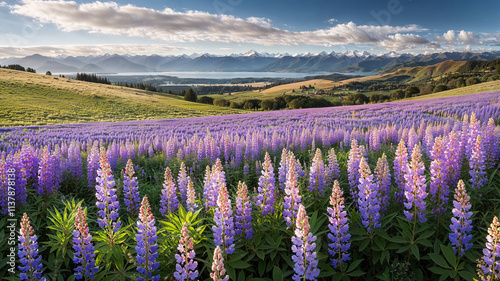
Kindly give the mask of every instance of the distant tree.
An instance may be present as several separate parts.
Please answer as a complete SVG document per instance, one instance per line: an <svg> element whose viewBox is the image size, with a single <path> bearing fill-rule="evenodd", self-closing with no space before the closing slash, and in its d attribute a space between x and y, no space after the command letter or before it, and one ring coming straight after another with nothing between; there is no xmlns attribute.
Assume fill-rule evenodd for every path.
<svg viewBox="0 0 500 281"><path fill-rule="evenodd" d="M346 100L354 102L356 104L364 104L369 102L369 98L365 95L361 93L355 93L347 96Z"/></svg>
<svg viewBox="0 0 500 281"><path fill-rule="evenodd" d="M382 101L383 97L383 95L379 93L374 93L370 95L369 99L371 103L377 103L381 101Z"/></svg>
<svg viewBox="0 0 500 281"><path fill-rule="evenodd" d="M495 74L500 76L500 65L497 65L496 67Z"/></svg>
<svg viewBox="0 0 500 281"><path fill-rule="evenodd" d="M197 100L197 95L195 91L191 88L190 88L185 92L184 96L184 100L192 102L196 102Z"/></svg>
<svg viewBox="0 0 500 281"><path fill-rule="evenodd" d="M238 102L234 101L230 101L229 107L232 108L242 108L242 104Z"/></svg>
<svg viewBox="0 0 500 281"><path fill-rule="evenodd" d="M457 88L457 80L455 79L451 79L451 81L450 79L446 85L448 86L448 88L452 89Z"/></svg>
<svg viewBox="0 0 500 281"><path fill-rule="evenodd" d="M261 103L261 109L266 111L273 110L277 109L277 107L275 99L263 99Z"/></svg>
<svg viewBox="0 0 500 281"><path fill-rule="evenodd" d="M458 77L460 78L457 78L456 86L457 88L464 87L466 85L465 82L464 78L462 77Z"/></svg>
<svg viewBox="0 0 500 281"><path fill-rule="evenodd" d="M448 90L448 87L446 85L440 84L436 86L435 86L433 90L434 94L435 93Z"/></svg>
<svg viewBox="0 0 500 281"><path fill-rule="evenodd" d="M46 75L50 75L51 77L52 74L49 70L48 72L47 70Z"/></svg>
<svg viewBox="0 0 500 281"><path fill-rule="evenodd" d="M400 90L397 90L391 93L391 99L394 100L403 99L405 96L405 94L403 90L399 89Z"/></svg>
<svg viewBox="0 0 500 281"><path fill-rule="evenodd" d="M13 70L26 71L24 67L18 64L11 64L13 65L9 65L5 68Z"/></svg>
<svg viewBox="0 0 500 281"><path fill-rule="evenodd" d="M36 70L30 67L27 67L26 70L26 72L36 73Z"/></svg>
<svg viewBox="0 0 500 281"><path fill-rule="evenodd" d="M420 93L420 89L418 87L414 86L408 86L404 91L406 99L407 98L412 97L418 95Z"/></svg>
<svg viewBox="0 0 500 281"><path fill-rule="evenodd" d="M213 104L214 99L211 97L205 96L203 96L199 98L198 101L198 102L208 104Z"/></svg>
<svg viewBox="0 0 500 281"><path fill-rule="evenodd" d="M215 106L226 107L228 106L228 101L224 99L220 98L218 99L214 99L213 103Z"/></svg>
<svg viewBox="0 0 500 281"><path fill-rule="evenodd" d="M425 95L430 94L433 92L434 86L429 84L430 85L427 85L423 87L422 88L420 92L421 95Z"/></svg>
<svg viewBox="0 0 500 281"><path fill-rule="evenodd" d="M466 85L469 86L474 85L480 83L480 80L476 77L471 77L466 80Z"/></svg>
<svg viewBox="0 0 500 281"><path fill-rule="evenodd" d="M248 99L250 100L245 100L243 103L243 108L246 109L251 110L255 110L260 108L261 100L255 99Z"/></svg>

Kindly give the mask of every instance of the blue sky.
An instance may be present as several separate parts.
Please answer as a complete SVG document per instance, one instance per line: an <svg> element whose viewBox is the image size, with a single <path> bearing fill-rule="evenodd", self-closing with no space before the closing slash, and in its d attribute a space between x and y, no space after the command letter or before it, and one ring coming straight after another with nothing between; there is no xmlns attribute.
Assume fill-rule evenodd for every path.
<svg viewBox="0 0 500 281"><path fill-rule="evenodd" d="M492 0L464 1L403 0L363 1L355 0L266 1L262 0L191 0L137 1L123 0L111 2L104 0L98 1L36 0L0 1L0 57L28 55L34 53L49 55L83 55L87 53L174 54L206 53L219 54L243 53L251 49L261 52L282 53L367 51L373 53L385 53L390 51L415 53L470 50L477 51L500 50L500 1Z"/></svg>

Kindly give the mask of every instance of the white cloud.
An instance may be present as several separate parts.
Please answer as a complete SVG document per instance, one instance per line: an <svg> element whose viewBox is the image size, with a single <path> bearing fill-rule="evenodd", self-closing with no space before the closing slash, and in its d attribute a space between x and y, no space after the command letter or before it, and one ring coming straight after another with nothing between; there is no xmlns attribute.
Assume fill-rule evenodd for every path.
<svg viewBox="0 0 500 281"><path fill-rule="evenodd" d="M395 51L411 49L418 45L426 44L430 42L428 40L417 35L411 34L401 34L397 33L399 34L385 36L387 37L378 43L378 45L389 50L393 50Z"/></svg>
<svg viewBox="0 0 500 281"><path fill-rule="evenodd" d="M476 34L472 32L468 32L463 30L458 34L458 40L459 40L464 43L469 44L474 44L479 39L479 35Z"/></svg>
<svg viewBox="0 0 500 281"><path fill-rule="evenodd" d="M363 25L359 26L352 22L336 25L331 28L300 32L285 30L273 27L269 19L252 17L245 19L227 15L216 15L198 11L180 12L167 8L162 11L130 5L120 5L114 2L96 2L79 4L74 1L34 0L21 0L20 4L11 7L11 13L33 18L43 23L53 23L60 29L67 32L84 30L93 33L108 34L150 38L170 42L193 42L208 41L230 43L250 43L264 45L316 45L329 46L343 44L374 44L392 41L394 45L404 46L404 40L410 40L412 44L424 44L429 42L418 35L411 34L401 35L397 33L420 32L426 30L415 25L403 26L375 26Z"/></svg>
<svg viewBox="0 0 500 281"><path fill-rule="evenodd" d="M449 31L443 34L444 41L445 40L449 42L454 42L455 40L455 31L453 30L449 30Z"/></svg>
<svg viewBox="0 0 500 281"><path fill-rule="evenodd" d="M9 46L0 46L0 51L1 57L21 57L36 54L47 56L58 56L62 55L67 56L88 56L89 54L98 55L102 55L107 53L112 54L148 55L153 54L166 55L174 51L182 50L181 48L158 44L150 44L146 45L138 44L107 44L105 45L67 45L45 46L23 46L19 47Z"/></svg>
<svg viewBox="0 0 500 281"><path fill-rule="evenodd" d="M6 2L2 1L0 3L0 7L7 7L8 5Z"/></svg>
<svg viewBox="0 0 500 281"><path fill-rule="evenodd" d="M339 21L337 19L333 18L332 18L327 21L327 22L331 24L334 24L332 23Z"/></svg>

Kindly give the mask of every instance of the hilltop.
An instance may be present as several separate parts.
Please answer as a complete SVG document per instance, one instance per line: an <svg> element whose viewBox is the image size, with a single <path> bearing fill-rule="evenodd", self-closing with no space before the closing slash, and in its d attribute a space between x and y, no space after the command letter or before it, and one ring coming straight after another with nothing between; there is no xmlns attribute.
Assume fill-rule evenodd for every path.
<svg viewBox="0 0 500 281"><path fill-rule="evenodd" d="M0 69L0 126L37 125L72 123L118 121L172 118L197 117L214 115L237 114L245 111L186 101L177 96L112 85L97 84L58 77L4 69Z"/></svg>

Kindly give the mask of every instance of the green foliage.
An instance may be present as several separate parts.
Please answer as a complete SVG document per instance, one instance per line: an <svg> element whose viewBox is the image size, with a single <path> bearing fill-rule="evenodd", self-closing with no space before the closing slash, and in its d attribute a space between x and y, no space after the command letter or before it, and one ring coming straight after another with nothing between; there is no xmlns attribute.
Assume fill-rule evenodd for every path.
<svg viewBox="0 0 500 281"><path fill-rule="evenodd" d="M213 101L214 99L210 97L206 96L203 96L199 98L198 101L198 102L208 104L213 104Z"/></svg>
<svg viewBox="0 0 500 281"><path fill-rule="evenodd" d="M228 101L224 99L220 98L221 99L214 99L213 101L213 105L221 107L227 107L228 105Z"/></svg>
<svg viewBox="0 0 500 281"><path fill-rule="evenodd" d="M197 100L197 95L195 91L191 88L189 88L184 95L184 99L185 101L196 102Z"/></svg>
<svg viewBox="0 0 500 281"><path fill-rule="evenodd" d="M435 85L433 92L434 93L435 93L448 90L448 87L446 85L440 84L436 86Z"/></svg>

